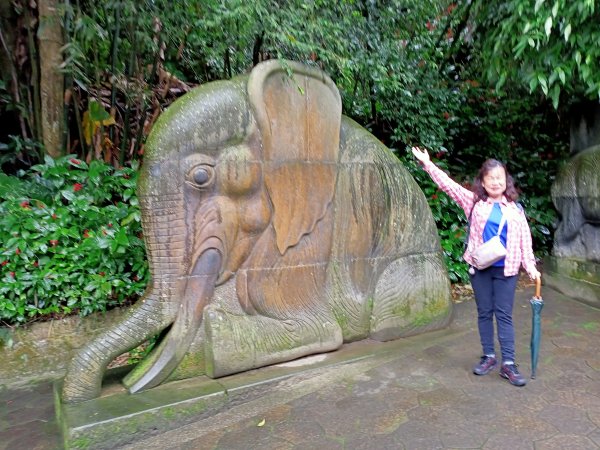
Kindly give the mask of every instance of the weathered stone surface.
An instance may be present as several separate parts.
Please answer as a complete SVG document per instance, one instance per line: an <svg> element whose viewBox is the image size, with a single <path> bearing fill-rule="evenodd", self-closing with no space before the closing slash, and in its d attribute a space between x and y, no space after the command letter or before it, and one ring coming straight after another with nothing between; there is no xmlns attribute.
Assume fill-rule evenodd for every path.
<svg viewBox="0 0 600 450"><path fill-rule="evenodd" d="M125 309L116 309L108 312L91 315L83 318L77 316L73 316L58 320L36 323L16 328L0 327L0 385L11 385L26 384L33 381L44 379L52 379L64 376L67 365L77 350L90 340L122 319Z"/></svg>
<svg viewBox="0 0 600 450"><path fill-rule="evenodd" d="M320 70L289 61L267 61L255 67L248 76L203 85L183 96L161 115L147 140L138 191L152 281L145 295L122 321L78 351L65 378L63 398L71 403L89 400L100 395L103 372L112 358L166 330L159 345L123 381L133 394L170 380L204 374L216 378L339 348L342 344L368 338L385 341L446 327L451 319L450 285L434 220L422 191L394 154L365 129L341 114L341 96L330 78Z"/></svg>
<svg viewBox="0 0 600 450"><path fill-rule="evenodd" d="M560 216L554 240L553 255L557 257L585 260L600 263L600 144L589 148L578 153L561 169L552 187L552 198Z"/></svg>
<svg viewBox="0 0 600 450"><path fill-rule="evenodd" d="M600 307L600 263L589 261L551 256L544 257L544 283L564 294L596 307Z"/></svg>

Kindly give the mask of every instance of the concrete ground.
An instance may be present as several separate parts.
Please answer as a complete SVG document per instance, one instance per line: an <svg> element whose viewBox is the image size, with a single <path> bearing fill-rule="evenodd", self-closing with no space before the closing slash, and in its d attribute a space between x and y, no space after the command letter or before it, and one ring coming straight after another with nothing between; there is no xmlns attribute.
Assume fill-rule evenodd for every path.
<svg viewBox="0 0 600 450"><path fill-rule="evenodd" d="M206 418L156 436L135 437L132 443L119 448L133 450L172 449L493 449L600 449L600 311L543 287L542 340L536 380L530 380L529 338L531 329L531 309L529 303L534 288L526 286L517 291L514 314L519 367L529 380L526 387L513 387L495 371L484 377L473 376L471 368L480 355L474 302L469 300L456 304L454 321L448 329L384 344L369 341L346 346L339 351L354 354L344 362L309 369L299 360L294 373L278 382L262 396L237 404ZM55 419L51 384L44 383L23 388L0 390L0 449L52 450L62 447ZM250 391L257 387L255 378L244 388Z"/></svg>

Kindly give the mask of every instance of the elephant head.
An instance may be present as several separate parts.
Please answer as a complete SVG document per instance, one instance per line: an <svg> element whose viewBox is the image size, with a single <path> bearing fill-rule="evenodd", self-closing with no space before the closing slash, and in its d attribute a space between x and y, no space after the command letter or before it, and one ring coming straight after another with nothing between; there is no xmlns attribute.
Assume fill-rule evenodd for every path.
<svg viewBox="0 0 600 450"><path fill-rule="evenodd" d="M356 124L341 116L341 99L333 82L322 72L293 62L269 61L254 68L249 76L200 86L174 103L159 119L148 139L138 189L151 276L148 290L123 321L88 344L73 359L64 381L63 401L75 402L97 397L106 365L115 357L163 331L164 337L155 350L124 380L132 393L165 381L197 342L202 346L203 373L215 377L337 348L344 342L371 336L383 340L445 325L450 317L449 288L433 218L417 185L386 148Z"/></svg>

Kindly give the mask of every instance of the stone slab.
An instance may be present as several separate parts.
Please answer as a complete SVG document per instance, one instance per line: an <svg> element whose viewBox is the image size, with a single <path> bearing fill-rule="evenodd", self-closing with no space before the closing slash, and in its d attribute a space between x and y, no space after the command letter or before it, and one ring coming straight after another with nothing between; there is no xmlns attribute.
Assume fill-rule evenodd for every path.
<svg viewBox="0 0 600 450"><path fill-rule="evenodd" d="M543 278L546 285L572 298L580 301L594 307L600 307L600 264L589 261L578 260L551 256L547 256L544 260L544 274Z"/></svg>
<svg viewBox="0 0 600 450"><path fill-rule="evenodd" d="M211 379L203 376L169 383L131 396L118 382L127 369L121 368L110 371L104 384L102 395L97 399L76 404L63 404L60 400L61 382L55 382L55 403L57 418L61 426L66 449L92 448L97 449L114 449L140 438L159 434L203 419L245 403L259 400L262 396L300 374L309 379L321 370L338 366L342 372L348 365L363 361L367 364L381 363L382 359L395 357L398 353L409 354L419 351L433 339L445 339L461 333L457 330L448 329L424 334L422 339L412 338L383 343L369 340L348 344L334 352L309 356L293 361L216 379Z"/></svg>

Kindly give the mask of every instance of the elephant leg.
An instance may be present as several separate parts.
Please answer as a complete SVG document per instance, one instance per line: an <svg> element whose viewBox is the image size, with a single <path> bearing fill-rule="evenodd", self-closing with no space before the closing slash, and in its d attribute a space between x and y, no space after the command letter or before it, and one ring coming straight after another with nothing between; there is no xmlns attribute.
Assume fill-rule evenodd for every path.
<svg viewBox="0 0 600 450"><path fill-rule="evenodd" d="M585 222L583 212L578 199L574 197L572 198L563 198L555 200L562 217L556 230L554 244L553 252L556 256L563 257L570 257L585 254L585 248L581 234L581 230Z"/></svg>
<svg viewBox="0 0 600 450"><path fill-rule="evenodd" d="M445 327L449 322L451 318L452 307L449 282L447 278L445 266L439 253L432 253L419 255L408 255L395 260L387 266L378 280L375 290L371 323L371 337L376 340L385 341Z"/></svg>
<svg viewBox="0 0 600 450"><path fill-rule="evenodd" d="M62 395L62 400L66 403L74 403L89 400L99 396L101 389L102 379L108 364L117 356L139 345L160 332L171 323L174 317L170 317L163 304L150 294L146 301L137 303L126 318L115 329L95 339L80 350L72 360L65 376Z"/></svg>
<svg viewBox="0 0 600 450"><path fill-rule="evenodd" d="M582 237L585 247L586 251L585 255L587 260L595 262L600 262L600 226L596 226L589 223L583 225L581 232Z"/></svg>
<svg viewBox="0 0 600 450"><path fill-rule="evenodd" d="M206 338L205 351L207 375L214 378L268 365L292 360L307 355L335 350L341 346L343 342L341 329L332 316L325 313L319 316L305 315L300 318L279 320L257 315L233 315L213 305L208 305L204 312L204 322Z"/></svg>

